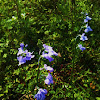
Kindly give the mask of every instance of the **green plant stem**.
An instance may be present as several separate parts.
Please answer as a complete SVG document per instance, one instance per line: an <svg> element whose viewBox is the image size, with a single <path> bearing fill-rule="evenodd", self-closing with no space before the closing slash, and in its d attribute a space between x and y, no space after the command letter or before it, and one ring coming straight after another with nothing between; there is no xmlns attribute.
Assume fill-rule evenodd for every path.
<svg viewBox="0 0 100 100"><path fill-rule="evenodd" d="M37 76L36 80L37 78L37 87L38 85L38 80L40 67L39 64L41 57L39 57L38 62L38 67Z"/></svg>
<svg viewBox="0 0 100 100"><path fill-rule="evenodd" d="M16 8L18 19L22 18L21 17L21 9L20 11L21 8L20 7L19 0L14 0L14 1L16 5L17 9Z"/></svg>
<svg viewBox="0 0 100 100"><path fill-rule="evenodd" d="M76 42L74 42L73 45L73 55L72 64L71 77L71 82L72 90L74 90L74 86L73 82L74 78L73 75L75 63L75 58L76 46ZM74 92L73 95L73 100L75 100L74 96ZM76 41L76 40L75 39L75 41Z"/></svg>
<svg viewBox="0 0 100 100"><path fill-rule="evenodd" d="M71 73L71 81L72 91L74 87L73 84L73 77L74 65L74 56L72 62L73 60L73 63ZM73 100L74 100L74 92L73 94Z"/></svg>
<svg viewBox="0 0 100 100"><path fill-rule="evenodd" d="M71 14L71 0L69 0L69 11Z"/></svg>

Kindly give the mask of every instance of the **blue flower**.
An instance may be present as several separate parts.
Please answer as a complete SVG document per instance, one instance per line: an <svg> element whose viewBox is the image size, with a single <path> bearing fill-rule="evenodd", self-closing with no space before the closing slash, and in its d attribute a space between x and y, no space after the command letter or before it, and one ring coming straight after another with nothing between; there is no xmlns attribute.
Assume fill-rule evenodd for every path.
<svg viewBox="0 0 100 100"><path fill-rule="evenodd" d="M23 42L22 44L21 42L20 47L22 47L23 49L24 45Z"/></svg>
<svg viewBox="0 0 100 100"><path fill-rule="evenodd" d="M82 51L86 49L85 47L84 47L80 44L78 44L78 48L79 46L80 50L82 50Z"/></svg>
<svg viewBox="0 0 100 100"><path fill-rule="evenodd" d="M89 22L87 21L93 19L88 16L86 16L86 19L84 19L85 24L87 22Z"/></svg>
<svg viewBox="0 0 100 100"><path fill-rule="evenodd" d="M45 64L44 63L44 67L45 69L50 71L51 72L55 71L54 70L52 67L48 66Z"/></svg>
<svg viewBox="0 0 100 100"><path fill-rule="evenodd" d="M20 49L19 47L18 50L17 56L19 56L17 58L19 62L19 65L26 63L27 60L32 60L30 59L35 57L35 55L30 55L34 52L30 53L32 52L28 52L28 50L23 51L25 50L23 50L24 44L22 42L20 45Z"/></svg>
<svg viewBox="0 0 100 100"><path fill-rule="evenodd" d="M24 46L27 47L29 45L27 44Z"/></svg>
<svg viewBox="0 0 100 100"><path fill-rule="evenodd" d="M53 56L52 55L58 56L58 52L57 54L56 52L52 50L53 51L49 51L49 55Z"/></svg>
<svg viewBox="0 0 100 100"><path fill-rule="evenodd" d="M80 40L84 41L87 40L88 40L87 36L83 36L86 34L84 32L81 36Z"/></svg>
<svg viewBox="0 0 100 100"><path fill-rule="evenodd" d="M18 48L18 51L17 56L18 56L24 53L24 51L22 47Z"/></svg>
<svg viewBox="0 0 100 100"><path fill-rule="evenodd" d="M26 63L26 57L21 56L17 57L17 58L19 62L18 66L19 65Z"/></svg>
<svg viewBox="0 0 100 100"><path fill-rule="evenodd" d="M38 100L45 100L46 95L45 97L46 93L47 95L47 90L45 89L40 88L38 92L34 97L35 98Z"/></svg>
<svg viewBox="0 0 100 100"><path fill-rule="evenodd" d="M53 55L58 56L58 54L54 51L52 47L47 45L43 44L43 48L44 46L46 53L47 51L49 55L52 56Z"/></svg>
<svg viewBox="0 0 100 100"><path fill-rule="evenodd" d="M51 56L51 55L48 54L50 53L45 53L43 50L42 54L42 58L43 57L49 60L49 62L53 61L54 60Z"/></svg>
<svg viewBox="0 0 100 100"><path fill-rule="evenodd" d="M48 52L53 50L52 47L45 44L43 44L43 46L45 49L45 51L49 51Z"/></svg>
<svg viewBox="0 0 100 100"><path fill-rule="evenodd" d="M44 94L47 94L47 90L45 89L40 88L39 90L42 94L46 95Z"/></svg>
<svg viewBox="0 0 100 100"><path fill-rule="evenodd" d="M84 30L85 32L94 31L89 27L91 26L86 26L88 27Z"/></svg>
<svg viewBox="0 0 100 100"><path fill-rule="evenodd" d="M26 54L26 60L32 60L30 59L35 57L35 55L30 55L33 53L29 52Z"/></svg>
<svg viewBox="0 0 100 100"><path fill-rule="evenodd" d="M43 57L49 60L49 62L53 61L54 60L51 56L53 55L58 56L58 55L53 49L51 46L46 46L48 45L43 44L43 46L45 49L42 53L42 57ZM45 52L46 52L46 53L45 54Z"/></svg>
<svg viewBox="0 0 100 100"><path fill-rule="evenodd" d="M85 15L87 16L88 14L86 11Z"/></svg>
<svg viewBox="0 0 100 100"><path fill-rule="evenodd" d="M53 84L53 78L51 74L49 72L48 75L45 80L45 84L49 84L47 85Z"/></svg>

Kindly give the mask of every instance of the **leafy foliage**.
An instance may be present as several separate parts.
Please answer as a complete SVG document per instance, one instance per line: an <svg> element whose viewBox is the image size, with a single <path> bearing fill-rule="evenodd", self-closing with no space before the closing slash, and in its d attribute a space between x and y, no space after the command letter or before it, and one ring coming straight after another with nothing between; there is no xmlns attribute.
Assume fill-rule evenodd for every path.
<svg viewBox="0 0 100 100"><path fill-rule="evenodd" d="M38 53L41 48L42 51L42 44L45 43L53 47L56 52L59 52L59 57L55 57L56 59L51 63L46 60L41 61L41 66L43 66L45 62L54 68L53 76L54 78L54 85L46 86L43 81L44 77L43 75L41 79L38 84L41 88L45 86L48 91L48 93L45 100L69 100L74 99L81 100L99 100L100 88L99 83L100 85L100 40L99 27L100 23L99 14L99 6L100 2L97 0L40 0L0 0L0 57L0 99L18 99L20 100L26 98L28 99L33 97L36 94L37 90L35 87L37 84L36 80L38 68L38 62L39 55ZM84 29L82 26L84 26L83 22L85 17L81 12L88 13L92 19L89 24L94 31L87 33L88 40L84 44L87 48L83 53L79 49L75 50L76 46L75 39L77 35L82 33ZM17 54L20 42L23 42L29 45L27 49L31 52L34 51L35 58L23 65L19 66L18 67ZM74 70L71 69L74 64ZM80 27L82 29L79 33ZM80 41L77 39L77 43ZM40 72L41 75L44 72ZM44 74L48 74L45 71ZM74 58L74 63L72 62Z"/></svg>

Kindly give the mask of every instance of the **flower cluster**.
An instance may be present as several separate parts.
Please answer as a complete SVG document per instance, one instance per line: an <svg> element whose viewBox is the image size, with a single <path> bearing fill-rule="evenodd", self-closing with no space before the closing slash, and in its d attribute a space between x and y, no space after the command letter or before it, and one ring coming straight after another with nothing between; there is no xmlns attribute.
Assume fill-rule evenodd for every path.
<svg viewBox="0 0 100 100"><path fill-rule="evenodd" d="M48 66L45 64L44 63L44 68L48 71L53 72L54 70L52 67Z"/></svg>
<svg viewBox="0 0 100 100"><path fill-rule="evenodd" d="M46 96L45 95L47 94L47 90L45 89L40 88L38 92L34 97L35 98L38 100L44 100Z"/></svg>
<svg viewBox="0 0 100 100"><path fill-rule="evenodd" d="M43 43L43 47L45 48L45 51L43 51L42 56L43 57L49 60L49 62L53 61L54 60L51 56L53 55L58 56L58 55L53 49L53 48L44 44ZM44 65L44 70L45 68L48 72L49 70L50 74L49 72L45 80L45 84L49 85L52 84L53 84L53 79L52 75L50 73L53 72L54 70L52 67L48 66L45 64Z"/></svg>
<svg viewBox="0 0 100 100"><path fill-rule="evenodd" d="M46 65L48 64L44 64L44 68L40 68L40 70L44 69L50 72L50 73L49 73L48 74L45 80L45 84L49 85L52 84L53 84L53 78L51 74L50 74L52 72L55 70L51 67L49 66Z"/></svg>
<svg viewBox="0 0 100 100"><path fill-rule="evenodd" d="M49 72L45 80L45 84L47 84L48 85L53 84L53 78L51 74Z"/></svg>
<svg viewBox="0 0 100 100"><path fill-rule="evenodd" d="M34 58L36 56L31 54L34 52L30 53L32 52L28 52L28 50L24 50L24 44L22 42L20 45L20 48L18 48L17 58L19 62L18 66L19 65L26 63L26 61L31 60L31 58ZM25 45L26 48L28 45Z"/></svg>
<svg viewBox="0 0 100 100"><path fill-rule="evenodd" d="M58 54L54 51L52 47L47 45L43 44L43 46L45 49L45 51L43 51L42 56L43 57L49 60L49 62L53 61L54 60L51 56L53 55L58 56ZM51 72L49 73L48 74L45 80L45 84L49 85L52 84L53 84L53 78L51 74L49 74L55 70L51 67L49 65L48 67L45 63L44 66L44 68L49 71Z"/></svg>
<svg viewBox="0 0 100 100"><path fill-rule="evenodd" d="M49 85L52 84L53 84L53 78L51 74L50 74L52 72L55 70L51 67L49 66L46 65L48 64L44 64L44 68L40 68L40 70L44 69L50 72L50 73L49 73L48 74L45 80L45 84Z"/></svg>
<svg viewBox="0 0 100 100"><path fill-rule="evenodd" d="M53 55L57 56L58 55L53 49L53 48L47 45L43 44L44 49L45 49L42 53L42 57L48 59L49 61L50 62L54 60L51 56ZM45 84L49 85L52 84L53 84L53 78L51 74L52 71L53 73L54 69L52 67L48 66L47 67L47 63L46 65L45 63L43 68L40 68L40 70L44 69L48 71L49 71L48 76L47 74L45 81L44 79ZM45 99L45 95L46 93L47 95L47 90L46 89L39 89L38 93L33 97L36 98L38 100L44 100ZM42 92L44 90L46 91L45 94Z"/></svg>
<svg viewBox="0 0 100 100"><path fill-rule="evenodd" d="M54 60L51 56L53 55L58 56L58 55L53 49L51 46L46 46L48 45L43 44L44 49L45 49L42 53L42 57L43 57L49 60L49 62L53 61Z"/></svg>
<svg viewBox="0 0 100 100"><path fill-rule="evenodd" d="M80 44L78 44L78 46L82 51L86 49L85 47L84 47Z"/></svg>
<svg viewBox="0 0 100 100"><path fill-rule="evenodd" d="M85 30L83 31L87 33L87 32L92 31L94 31L89 27L91 26L87 26Z"/></svg>
<svg viewBox="0 0 100 100"><path fill-rule="evenodd" d="M87 21L92 19L88 16L86 16L86 19L84 19L85 24L87 22L89 22Z"/></svg>
<svg viewBox="0 0 100 100"><path fill-rule="evenodd" d="M88 40L87 36L83 36L86 34L84 32L81 36L80 40L84 41L87 40Z"/></svg>
<svg viewBox="0 0 100 100"><path fill-rule="evenodd" d="M87 23L86 25L86 29L83 31L86 32L81 35L80 36L80 40L84 41L89 39L87 37L86 35L85 37L85 33L86 33L90 31L93 31L90 27L89 25L88 27L88 21L92 19L92 18L89 17L87 13L86 15L86 19L84 19L84 23ZM86 48L81 45L83 44L78 44L78 48L79 46L80 50L82 50L82 51L86 49Z"/></svg>
<svg viewBox="0 0 100 100"><path fill-rule="evenodd" d="M46 69L46 70L51 72L49 73L48 72L48 74L45 80L45 84L49 85L52 84L53 84L53 79L52 75L50 73L52 72L55 70L51 67L49 65L48 67L45 63L44 65L44 69Z"/></svg>

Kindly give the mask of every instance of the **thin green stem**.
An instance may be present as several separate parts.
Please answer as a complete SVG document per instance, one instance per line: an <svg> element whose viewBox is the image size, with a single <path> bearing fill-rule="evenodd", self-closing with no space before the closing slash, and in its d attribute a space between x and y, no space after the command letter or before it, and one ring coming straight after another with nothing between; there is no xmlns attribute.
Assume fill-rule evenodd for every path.
<svg viewBox="0 0 100 100"><path fill-rule="evenodd" d="M71 82L72 90L74 90L74 86L73 82L74 78L73 76L75 63L75 58L76 46L76 42L74 42L73 45L73 55L72 64L71 77ZM75 100L74 96L74 92L73 95L73 100ZM75 39L75 41L76 41L76 40Z"/></svg>
<svg viewBox="0 0 100 100"><path fill-rule="evenodd" d="M19 2L19 0L14 0L17 8L16 11L17 9L17 15L19 20L21 17L21 10Z"/></svg>
<svg viewBox="0 0 100 100"><path fill-rule="evenodd" d="M40 67L39 64L41 57L41 55L38 60L38 67L37 76L36 81L37 79L37 84L36 84L38 87L38 80ZM39 56L41 53L41 49L39 52Z"/></svg>
<svg viewBox="0 0 100 100"><path fill-rule="evenodd" d="M37 86L38 84L38 80L40 67L39 64L41 57L39 57L38 62L38 66L37 77Z"/></svg>

